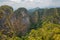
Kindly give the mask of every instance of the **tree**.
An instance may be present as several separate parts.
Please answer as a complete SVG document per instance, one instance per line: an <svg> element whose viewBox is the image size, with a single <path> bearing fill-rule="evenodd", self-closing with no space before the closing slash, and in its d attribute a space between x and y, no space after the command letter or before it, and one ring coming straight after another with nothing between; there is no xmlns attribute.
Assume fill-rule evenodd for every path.
<svg viewBox="0 0 60 40"><path fill-rule="evenodd" d="M60 36L60 25L51 23L51 22L46 21L46 22L43 23L42 28L38 28L37 30L32 29L30 33L29 34L28 36L27 34L26 40L54 40L52 39L57 40L59 40L60 38L59 34Z"/></svg>

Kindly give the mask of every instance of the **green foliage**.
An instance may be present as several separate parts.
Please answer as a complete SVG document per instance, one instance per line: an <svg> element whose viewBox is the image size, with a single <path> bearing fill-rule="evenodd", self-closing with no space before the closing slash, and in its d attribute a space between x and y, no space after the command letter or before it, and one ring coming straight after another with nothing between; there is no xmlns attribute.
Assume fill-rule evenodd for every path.
<svg viewBox="0 0 60 40"><path fill-rule="evenodd" d="M12 10L13 12L13 8L12 7L7 5L4 5L0 7L0 9L1 9L5 11Z"/></svg>
<svg viewBox="0 0 60 40"><path fill-rule="evenodd" d="M0 10L0 19L3 18L4 14L3 15L4 11L2 10Z"/></svg>
<svg viewBox="0 0 60 40"><path fill-rule="evenodd" d="M49 22L44 22L42 26L42 28L38 28L37 30L32 29L27 38L27 40L54 40L52 39L56 40L59 40L60 38L60 25L51 23Z"/></svg>
<svg viewBox="0 0 60 40"><path fill-rule="evenodd" d="M28 10L24 8L20 8L18 10L15 11L13 15L13 8L7 5L4 5L0 7L0 19L2 19L2 20L0 20L0 40L60 40L60 9L59 8L51 8L51 9L38 9L36 10L31 14L31 16L28 15ZM27 25L25 25L25 23L24 23L25 21L27 21L26 19L28 18L29 23L28 22L26 23ZM31 20L31 25L30 25L30 21L29 20ZM30 31L30 29L29 28L32 28L32 30ZM30 31L29 33L26 32ZM31 26L31 27L28 27L28 26ZM24 20L24 22L22 20ZM4 22L3 24L2 22ZM1 29L2 26L2 29ZM3 19L3 18L5 18ZM13 19L11 20L11 19ZM11 21L13 21L11 22ZM20 36L20 35L22 35ZM24 15L23 14L24 14ZM12 17L12 18L11 17ZM31 18L30 18L31 17ZM26 34L27 33L27 34ZM26 34L26 35L25 34ZM22 36L23 35L23 36ZM25 35L25 36L24 35Z"/></svg>
<svg viewBox="0 0 60 40"><path fill-rule="evenodd" d="M13 37L8 39L6 40L23 40L21 38L17 37Z"/></svg>

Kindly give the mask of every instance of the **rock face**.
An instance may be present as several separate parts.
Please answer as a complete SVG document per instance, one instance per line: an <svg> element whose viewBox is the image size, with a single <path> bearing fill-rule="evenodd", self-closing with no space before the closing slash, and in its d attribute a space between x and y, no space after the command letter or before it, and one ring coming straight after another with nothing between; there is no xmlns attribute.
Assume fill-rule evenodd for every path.
<svg viewBox="0 0 60 40"><path fill-rule="evenodd" d="M59 22L60 18L60 15L58 14L60 14L57 8L50 8L52 9L47 9L45 15L46 19L50 20L49 21L53 23L60 24Z"/></svg>
<svg viewBox="0 0 60 40"><path fill-rule="evenodd" d="M9 34L13 31L12 28L10 18L12 13L13 13L12 7L5 5L3 6L1 6L0 9L0 32L2 32L2 34L9 35L11 35Z"/></svg>
<svg viewBox="0 0 60 40"><path fill-rule="evenodd" d="M17 9L14 13L15 15L14 16L15 18L14 19L12 18L13 21L12 22L15 29L16 34L19 35L25 35L28 30L30 25L30 21L27 9L23 8L21 8Z"/></svg>
<svg viewBox="0 0 60 40"><path fill-rule="evenodd" d="M32 14L31 16L30 14L31 18L30 16L31 22L32 27L30 28L34 28L39 27L40 24L41 26L41 21L43 18L44 9L39 9L35 10Z"/></svg>
<svg viewBox="0 0 60 40"><path fill-rule="evenodd" d="M13 12L13 8L9 6L6 5L5 6L2 6L0 7L0 33L2 31L3 34L8 35L9 34L9 35L13 33L15 33L16 35L21 36L25 35L29 30L30 29L30 25L33 28L39 27L44 22L47 21L47 20L53 23L57 23L57 24L60 24L60 9L59 8L51 8L51 9L40 9L39 8L35 10L34 11L33 10L30 10L30 13L28 13L27 9L24 8L20 8ZM31 11L33 11L32 13ZM33 24L31 25L31 24ZM33 26L32 26L33 25ZM38 26L39 25L39 26Z"/></svg>
<svg viewBox="0 0 60 40"><path fill-rule="evenodd" d="M33 12L31 16L30 14L31 18L30 16L32 24L33 25L34 25L33 29L34 28L38 25L40 25L45 21L49 21L53 23L60 24L60 20L59 22L60 18L60 9L58 8L52 8L48 9L38 9Z"/></svg>

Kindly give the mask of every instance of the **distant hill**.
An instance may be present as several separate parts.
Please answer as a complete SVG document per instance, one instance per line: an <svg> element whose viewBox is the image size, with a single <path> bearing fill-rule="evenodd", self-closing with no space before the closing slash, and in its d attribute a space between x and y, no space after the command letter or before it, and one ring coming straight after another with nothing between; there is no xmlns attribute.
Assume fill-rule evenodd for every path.
<svg viewBox="0 0 60 40"><path fill-rule="evenodd" d="M47 22L51 23L51 25L54 24L55 25L56 24L60 25L60 8L59 7L57 8L43 8L43 9L38 7L36 8L31 9L27 10L26 8L18 8L18 9L14 11L15 10L11 7L7 5L3 5L5 6L1 6L0 9L0 34L2 32L3 35L7 35L9 38L12 37L17 36L21 37L24 36L30 32L30 30L40 28L43 26L43 23ZM0 36L1 37L3 37L2 40L4 37L5 36ZM46 24L50 25L48 23ZM4 38L4 40L5 40L5 39Z"/></svg>

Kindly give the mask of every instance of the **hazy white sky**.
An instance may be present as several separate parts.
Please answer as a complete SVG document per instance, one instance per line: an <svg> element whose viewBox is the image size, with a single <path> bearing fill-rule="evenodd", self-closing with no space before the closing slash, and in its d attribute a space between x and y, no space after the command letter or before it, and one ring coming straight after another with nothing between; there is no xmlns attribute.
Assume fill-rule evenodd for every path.
<svg viewBox="0 0 60 40"><path fill-rule="evenodd" d="M45 8L49 7L47 8L54 7L60 7L60 0L0 0L0 6L3 5L9 5L13 7L15 9L20 7L31 8L39 7L41 8Z"/></svg>

